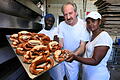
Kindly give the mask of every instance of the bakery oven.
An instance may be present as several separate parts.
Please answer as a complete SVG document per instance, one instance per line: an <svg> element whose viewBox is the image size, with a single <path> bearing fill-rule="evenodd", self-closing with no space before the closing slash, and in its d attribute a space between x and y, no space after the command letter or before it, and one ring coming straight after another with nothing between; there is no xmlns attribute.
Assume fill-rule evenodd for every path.
<svg viewBox="0 0 120 80"><path fill-rule="evenodd" d="M20 62L15 54L8 41L6 38L6 35L10 35L14 33L16 33L20 31L24 31L24 30L32 32L36 32L36 33L42 29L42 25L41 25L37 23L35 23L35 19L39 16L42 17L41 13L37 13L37 12L29 8L24 5L23 5L15 0L0 0L0 80L28 80L30 79L27 74ZM47 73L42 76L41 74L41 77L46 77ZM27 1L31 1L29 0L24 0Z"/></svg>

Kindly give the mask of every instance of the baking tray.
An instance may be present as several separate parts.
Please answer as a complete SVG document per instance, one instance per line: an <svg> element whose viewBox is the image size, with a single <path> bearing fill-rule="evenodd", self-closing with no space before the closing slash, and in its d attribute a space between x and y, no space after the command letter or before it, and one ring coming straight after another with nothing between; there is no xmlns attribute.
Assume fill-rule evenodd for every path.
<svg viewBox="0 0 120 80"><path fill-rule="evenodd" d="M24 57L20 55L16 54L15 48L14 48L11 46L14 51L20 62L21 62L22 66L23 66L28 75L31 79L37 78L39 76L46 72L46 71L41 72L40 74L37 75L34 75L32 73L30 73L30 71L29 71L29 66L31 65L23 62L22 58ZM6 35L6 37L10 45L13 43L11 42L9 37L10 37L10 35ZM59 64L59 63L53 59L54 60L54 66L52 68ZM50 58L53 58L53 56L50 56ZM50 70L51 68L49 69ZM47 71L48 71L48 70Z"/></svg>

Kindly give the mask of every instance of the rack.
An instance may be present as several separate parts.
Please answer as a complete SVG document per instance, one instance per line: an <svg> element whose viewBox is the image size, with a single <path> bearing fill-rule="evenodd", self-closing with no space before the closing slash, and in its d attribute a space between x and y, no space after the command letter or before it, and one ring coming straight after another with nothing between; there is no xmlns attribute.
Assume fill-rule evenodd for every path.
<svg viewBox="0 0 120 80"><path fill-rule="evenodd" d="M101 13L101 14L103 18L103 25L104 25L103 29L108 31L111 35L116 35L116 31L118 36L119 34L120 36L120 29L119 31L120 27L120 0L98 0L93 4L96 5L98 8L98 12Z"/></svg>

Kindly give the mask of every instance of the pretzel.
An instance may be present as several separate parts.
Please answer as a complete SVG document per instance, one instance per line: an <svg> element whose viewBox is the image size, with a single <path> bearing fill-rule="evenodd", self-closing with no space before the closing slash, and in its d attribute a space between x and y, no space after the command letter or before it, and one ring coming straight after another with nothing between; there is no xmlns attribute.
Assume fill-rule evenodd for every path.
<svg viewBox="0 0 120 80"><path fill-rule="evenodd" d="M42 45L42 42L38 40L30 40L24 44L23 47L25 50L31 50L34 46L38 45Z"/></svg>
<svg viewBox="0 0 120 80"><path fill-rule="evenodd" d="M59 43L57 41L53 41L49 43L48 46L51 52L55 52L55 51L60 49Z"/></svg>
<svg viewBox="0 0 120 80"><path fill-rule="evenodd" d="M18 32L18 39L22 44L22 42L26 42L31 39L32 35L32 33L27 31L22 31Z"/></svg>
<svg viewBox="0 0 120 80"><path fill-rule="evenodd" d="M19 33L18 31L18 36L25 35L31 35L31 32L25 31L20 31Z"/></svg>
<svg viewBox="0 0 120 80"><path fill-rule="evenodd" d="M46 45L50 42L50 38L44 34L43 33L38 33L40 34L36 34L34 37L35 40L38 40L42 41L43 44Z"/></svg>
<svg viewBox="0 0 120 80"><path fill-rule="evenodd" d="M41 56L47 57L50 56L50 53L47 47L47 46L42 45L38 45L34 47L29 51L27 51L25 55L23 57L23 62L26 63L31 63L33 59L34 60L36 57Z"/></svg>
<svg viewBox="0 0 120 80"><path fill-rule="evenodd" d="M29 69L32 74L37 75L38 74L46 71L54 66L54 62L52 58L47 58L40 56L36 58L35 58L30 65Z"/></svg>
<svg viewBox="0 0 120 80"><path fill-rule="evenodd" d="M46 35L42 33L38 33L38 36L41 38L45 36L46 36Z"/></svg>
<svg viewBox="0 0 120 80"><path fill-rule="evenodd" d="M37 40L41 40L42 37L47 36L45 34L41 33L37 34L33 34L34 36L33 35L32 39Z"/></svg>
<svg viewBox="0 0 120 80"><path fill-rule="evenodd" d="M46 57L50 56L50 53L48 47L43 45L38 45L31 49L31 53L32 51L33 53L41 55ZM32 56L31 55L31 57L32 57Z"/></svg>
<svg viewBox="0 0 120 80"><path fill-rule="evenodd" d="M22 43L18 45L16 49L16 53L19 55L23 55L27 52L26 51L23 47L24 43Z"/></svg>
<svg viewBox="0 0 120 80"><path fill-rule="evenodd" d="M67 58L68 58L69 52L68 50L57 50L53 53L54 55L53 56L55 60L55 61L59 62L59 63L63 61Z"/></svg>
<svg viewBox="0 0 120 80"><path fill-rule="evenodd" d="M13 48L17 48L17 47L19 43L18 41L15 41L11 43L11 45Z"/></svg>
<svg viewBox="0 0 120 80"><path fill-rule="evenodd" d="M12 42L11 46L14 48L17 48L17 46L19 43L18 38L18 34L12 34L11 36L10 34L10 39Z"/></svg>
<svg viewBox="0 0 120 80"><path fill-rule="evenodd" d="M30 35L22 35L18 37L19 42L21 43L26 42L31 39L32 36Z"/></svg>
<svg viewBox="0 0 120 80"><path fill-rule="evenodd" d="M30 51L27 51L25 55L23 55L23 62L26 63L31 63L32 61L33 60L40 55L38 54L34 54ZM31 58L31 55L35 55L33 56Z"/></svg>
<svg viewBox="0 0 120 80"><path fill-rule="evenodd" d="M18 38L18 34L13 34L11 35L10 36L10 40L14 42L15 40L15 43Z"/></svg>
<svg viewBox="0 0 120 80"><path fill-rule="evenodd" d="M42 42L44 45L48 45L51 40L50 39L48 36L45 36L41 37Z"/></svg>

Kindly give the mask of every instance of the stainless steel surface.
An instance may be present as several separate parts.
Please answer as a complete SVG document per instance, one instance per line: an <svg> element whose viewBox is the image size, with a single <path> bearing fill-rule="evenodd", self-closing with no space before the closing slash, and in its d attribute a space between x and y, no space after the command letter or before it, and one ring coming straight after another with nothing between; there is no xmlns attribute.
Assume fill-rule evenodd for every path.
<svg viewBox="0 0 120 80"><path fill-rule="evenodd" d="M1 47L0 50L0 64L2 64L7 61L17 56L14 54L14 52L9 45L7 46Z"/></svg>
<svg viewBox="0 0 120 80"><path fill-rule="evenodd" d="M38 15L40 15L40 12L39 14L29 8L19 3L15 0L0 0L0 28L27 28L32 29L33 27L33 23L35 19Z"/></svg>
<svg viewBox="0 0 120 80"><path fill-rule="evenodd" d="M31 0L15 0L18 2L29 8L39 14L42 14L42 12L40 8L39 8L34 4L33 3Z"/></svg>
<svg viewBox="0 0 120 80"><path fill-rule="evenodd" d="M33 28L31 27L30 27L29 22L31 21L18 17L9 15L2 13L0 13L0 28ZM32 24L31 25L32 27Z"/></svg>
<svg viewBox="0 0 120 80"><path fill-rule="evenodd" d="M0 0L0 12L3 13L11 15L20 17L28 19L35 17L33 16L38 14L37 13L30 9L26 7L14 0Z"/></svg>

